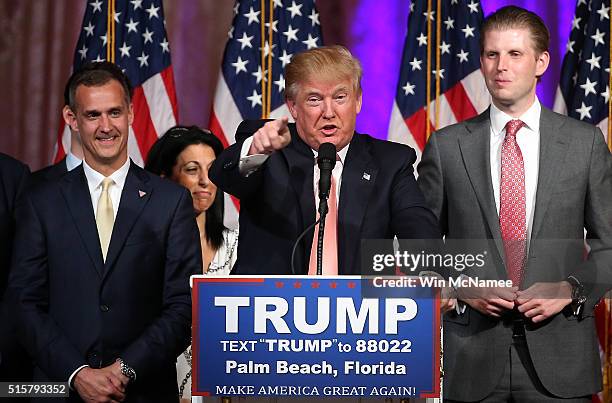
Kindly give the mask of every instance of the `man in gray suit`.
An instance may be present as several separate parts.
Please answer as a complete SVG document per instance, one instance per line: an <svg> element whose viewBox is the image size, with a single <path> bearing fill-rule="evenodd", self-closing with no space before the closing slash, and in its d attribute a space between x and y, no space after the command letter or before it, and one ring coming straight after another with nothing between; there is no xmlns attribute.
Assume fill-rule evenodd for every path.
<svg viewBox="0 0 612 403"><path fill-rule="evenodd" d="M536 96L536 84L549 65L549 33L539 16L521 8L510 6L501 9L486 19L481 30L481 68L493 102L489 109L473 119L444 128L430 138L419 167L419 185L439 220L447 239L489 239L492 246L489 257L493 263L469 275L484 279L513 280L513 288L455 288L456 307L444 315L444 396L446 401L522 402L563 401L590 401L590 395L602 389L599 355L593 315L594 307L611 283L612 258L612 159L599 128L555 113L541 106ZM583 239L586 228L590 254L584 258Z"/></svg>

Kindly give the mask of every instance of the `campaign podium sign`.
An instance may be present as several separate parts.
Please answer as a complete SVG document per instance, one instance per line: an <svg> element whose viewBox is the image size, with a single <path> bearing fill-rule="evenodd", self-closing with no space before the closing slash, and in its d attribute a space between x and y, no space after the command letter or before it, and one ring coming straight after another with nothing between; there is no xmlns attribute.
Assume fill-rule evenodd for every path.
<svg viewBox="0 0 612 403"><path fill-rule="evenodd" d="M440 397L440 329L439 298L435 289L407 284L406 279L386 280L382 277L320 276L239 276L217 277L193 276L192 395L200 396L296 396L331 397L335 396L376 397Z"/></svg>

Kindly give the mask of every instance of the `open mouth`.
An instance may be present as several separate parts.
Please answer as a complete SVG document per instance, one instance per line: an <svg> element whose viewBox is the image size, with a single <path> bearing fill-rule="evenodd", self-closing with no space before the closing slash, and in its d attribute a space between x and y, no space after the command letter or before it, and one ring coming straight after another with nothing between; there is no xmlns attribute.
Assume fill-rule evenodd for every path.
<svg viewBox="0 0 612 403"><path fill-rule="evenodd" d="M324 135L329 136L335 134L338 129L337 126L333 125L329 124L331 125L326 125L321 128L321 132L322 131Z"/></svg>
<svg viewBox="0 0 612 403"><path fill-rule="evenodd" d="M117 140L118 136L98 136L97 135L96 140L105 143L112 143L116 138Z"/></svg>

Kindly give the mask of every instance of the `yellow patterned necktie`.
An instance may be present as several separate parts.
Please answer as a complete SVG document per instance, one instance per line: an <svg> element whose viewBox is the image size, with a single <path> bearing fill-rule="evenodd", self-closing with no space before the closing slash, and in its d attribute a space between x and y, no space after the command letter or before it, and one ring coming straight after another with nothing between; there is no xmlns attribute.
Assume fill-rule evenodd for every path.
<svg viewBox="0 0 612 403"><path fill-rule="evenodd" d="M101 248L104 262L106 259L107 254L114 223L114 215L112 202L109 191L110 185L114 183L113 179L106 177L102 182L102 189L98 203L97 208L96 221Z"/></svg>

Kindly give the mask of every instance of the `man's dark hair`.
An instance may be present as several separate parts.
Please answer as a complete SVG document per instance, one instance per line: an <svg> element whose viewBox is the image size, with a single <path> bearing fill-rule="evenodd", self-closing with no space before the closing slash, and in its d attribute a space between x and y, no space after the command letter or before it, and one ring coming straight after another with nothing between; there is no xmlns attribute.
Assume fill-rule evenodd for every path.
<svg viewBox="0 0 612 403"><path fill-rule="evenodd" d="M530 32L530 36L537 55L549 50L550 34L548 29L541 18L536 14L523 8L515 6L507 6L501 8L486 18L481 26L480 37L480 50L482 55L484 48L484 42L486 33L494 30L504 30L521 28L526 29Z"/></svg>
<svg viewBox="0 0 612 403"><path fill-rule="evenodd" d="M64 93L64 102L73 110L75 110L75 101L76 89L81 85L88 87L102 86L112 80L116 80L122 86L128 105L131 101L132 95L132 87L127 77L116 64L104 61L102 62L89 62L85 64L71 75L66 85Z"/></svg>
<svg viewBox="0 0 612 403"><path fill-rule="evenodd" d="M202 129L197 126L176 126L171 128L161 137L154 143L149 152L146 160L145 169L155 174L164 176L170 179L173 173L173 169L177 162L178 157L188 146L202 144L211 147L216 157L223 151L223 144L211 131ZM223 241L222 233L225 228L223 223L224 213L224 197L223 192L219 189L216 193L215 199L212 204L205 213L206 218L205 222L206 238L215 249L219 248Z"/></svg>

